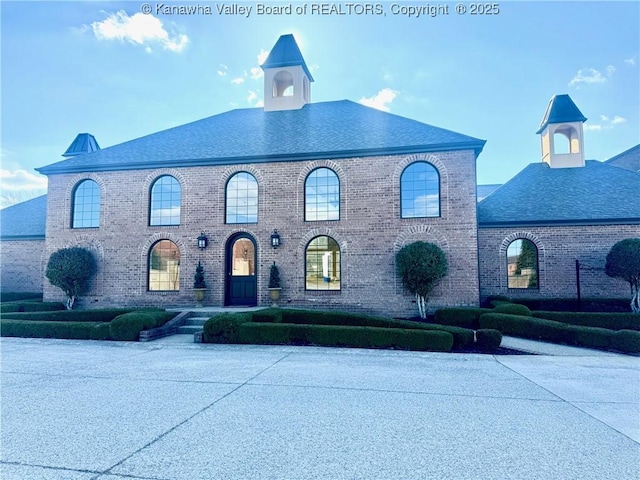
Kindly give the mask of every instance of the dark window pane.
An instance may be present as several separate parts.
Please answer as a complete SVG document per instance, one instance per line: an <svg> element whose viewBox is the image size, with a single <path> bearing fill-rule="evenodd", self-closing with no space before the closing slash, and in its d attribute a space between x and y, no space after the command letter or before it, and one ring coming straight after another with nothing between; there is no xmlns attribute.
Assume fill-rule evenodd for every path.
<svg viewBox="0 0 640 480"><path fill-rule="evenodd" d="M341 286L341 266L340 249L337 243L333 238L326 236L320 236L313 239L308 245L306 251L306 262L305 269L307 290L340 290Z"/></svg>
<svg viewBox="0 0 640 480"><path fill-rule="evenodd" d="M100 219L100 189L96 182L92 180L84 180L78 184L74 192L73 201L72 224L72 228L92 228L99 227Z"/></svg>

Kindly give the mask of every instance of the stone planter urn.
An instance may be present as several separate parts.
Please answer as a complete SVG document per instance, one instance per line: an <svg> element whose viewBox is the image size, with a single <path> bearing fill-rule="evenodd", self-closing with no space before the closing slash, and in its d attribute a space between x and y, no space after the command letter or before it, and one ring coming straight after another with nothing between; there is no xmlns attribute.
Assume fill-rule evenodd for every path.
<svg viewBox="0 0 640 480"><path fill-rule="evenodd" d="M205 296L206 290L206 288L194 288L194 295L196 302L196 307L203 307L203 301Z"/></svg>
<svg viewBox="0 0 640 480"><path fill-rule="evenodd" d="M269 286L268 288L272 302L272 307L277 307L278 305L277 303L280 297L281 289L279 272L278 268L274 262L270 269L270 273Z"/></svg>
<svg viewBox="0 0 640 480"><path fill-rule="evenodd" d="M199 260L194 279L194 295L196 302L196 307L203 307L203 300L205 295L206 289L206 285L204 277L204 270Z"/></svg>

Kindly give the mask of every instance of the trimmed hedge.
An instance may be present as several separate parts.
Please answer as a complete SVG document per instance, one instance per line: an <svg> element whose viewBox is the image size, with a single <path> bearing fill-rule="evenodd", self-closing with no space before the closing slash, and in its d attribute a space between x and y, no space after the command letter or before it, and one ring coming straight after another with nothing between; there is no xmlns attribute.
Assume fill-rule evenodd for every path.
<svg viewBox="0 0 640 480"><path fill-rule="evenodd" d="M36 321L7 320L3 319L1 325L1 333L3 337L44 338L67 339L98 339L101 335L101 331L94 331L97 324L94 322L70 322Z"/></svg>
<svg viewBox="0 0 640 480"><path fill-rule="evenodd" d="M110 322L116 317L123 314L131 312L132 308L118 308L114 309L102 309L80 310L68 310L41 312L10 313L2 315L3 320L8 319L38 321L77 322Z"/></svg>
<svg viewBox="0 0 640 480"><path fill-rule="evenodd" d="M494 313L499 313L517 315L528 316L532 316L531 310L527 307L523 305L512 303L503 303L498 305L494 309Z"/></svg>
<svg viewBox="0 0 640 480"><path fill-rule="evenodd" d="M525 305L532 310L549 311L553 311L558 312L562 311L571 312L611 312L630 313L630 300L626 298L583 298L580 302L575 298L551 298L537 299L515 298L511 302Z"/></svg>
<svg viewBox="0 0 640 480"><path fill-rule="evenodd" d="M29 312L57 311L66 309L62 303L58 302L23 301L17 301L13 302L5 302L0 305L0 313Z"/></svg>
<svg viewBox="0 0 640 480"><path fill-rule="evenodd" d="M623 329L640 331L640 315L633 313L601 313L579 312L562 312L534 311L533 316L546 319L573 325L604 328L614 330L621 330Z"/></svg>
<svg viewBox="0 0 640 480"><path fill-rule="evenodd" d="M453 337L450 333L442 331L429 331L417 329L409 329L350 326L276 323L246 322L238 325L238 336L241 343L274 344L296 344L343 347L370 348L391 348L411 350L449 352L453 344Z"/></svg>
<svg viewBox="0 0 640 480"><path fill-rule="evenodd" d="M24 300L37 301L43 301L43 292L0 292L0 303L9 302L20 301Z"/></svg>
<svg viewBox="0 0 640 480"><path fill-rule="evenodd" d="M225 344L229 343L233 344L237 343L241 343L238 331L239 326L244 323L253 321L251 313L238 313L234 314L228 313L223 313L210 318L205 324L203 330L203 343L221 343Z"/></svg>
<svg viewBox="0 0 640 480"><path fill-rule="evenodd" d="M481 350L490 352L494 351L500 347L502 340L502 334L499 330L491 329L478 329L476 332L476 344Z"/></svg>
<svg viewBox="0 0 640 480"><path fill-rule="evenodd" d="M462 307L458 308L447 308L436 310L434 317L434 323L471 329L477 330L479 326L479 318L482 314L491 312L492 309L485 308L469 307L467 308Z"/></svg>
<svg viewBox="0 0 640 480"><path fill-rule="evenodd" d="M160 326L165 323L175 315L162 310L140 310L119 315L110 322L109 332L111 339L118 341L137 341L142 330L146 330Z"/></svg>
<svg viewBox="0 0 640 480"><path fill-rule="evenodd" d="M573 325L540 318L496 313L488 313L480 317L480 324L482 328L490 328L499 330L504 334L533 339L590 348L611 349L627 353L640 353L640 332L633 330L621 330L617 331L603 328Z"/></svg>

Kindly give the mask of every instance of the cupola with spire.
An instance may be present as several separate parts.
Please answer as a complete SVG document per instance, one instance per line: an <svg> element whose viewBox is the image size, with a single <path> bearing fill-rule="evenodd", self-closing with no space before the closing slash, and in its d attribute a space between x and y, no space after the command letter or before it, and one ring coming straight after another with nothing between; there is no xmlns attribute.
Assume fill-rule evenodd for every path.
<svg viewBox="0 0 640 480"><path fill-rule="evenodd" d="M293 35L287 34L280 37L264 62L261 66L264 72L264 111L298 110L311 101L310 83L314 81Z"/></svg>
<svg viewBox="0 0 640 480"><path fill-rule="evenodd" d="M587 119L583 115L570 97L566 94L552 96L540 125L536 133L541 135L542 161L546 163L552 168L561 168L584 167L585 163L583 133L583 124Z"/></svg>

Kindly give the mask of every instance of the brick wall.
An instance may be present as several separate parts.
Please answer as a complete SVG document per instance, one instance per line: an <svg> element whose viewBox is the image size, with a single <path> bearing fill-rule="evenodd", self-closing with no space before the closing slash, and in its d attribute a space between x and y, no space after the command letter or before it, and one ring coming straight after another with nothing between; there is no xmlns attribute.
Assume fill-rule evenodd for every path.
<svg viewBox="0 0 640 480"><path fill-rule="evenodd" d="M580 271L581 294L583 298L592 297L625 297L629 295L629 285L625 282L605 276L604 271L606 256L611 248L616 242L625 238L640 237L640 225L593 225L589 226L574 226L494 228L480 227L478 231L479 245L480 294L483 299L490 295L504 295L516 297L553 298L577 298L575 261L579 260L582 267ZM530 240L538 247L539 267L539 289L511 289L507 288L506 257L506 250L510 242L517 238L525 238Z"/></svg>
<svg viewBox="0 0 640 480"><path fill-rule="evenodd" d="M45 247L45 239L40 240L4 240L0 242L0 260L1 270L0 287L3 292L43 292L43 281L45 264L43 254Z"/></svg>
<svg viewBox="0 0 640 480"><path fill-rule="evenodd" d="M193 305L192 283L197 261L202 261L208 288L205 305L224 305L226 241L238 231L252 235L257 247L257 269L258 305L269 305L267 286L270 266L274 261L279 266L282 280L281 305L347 309L398 315L413 315L417 312L412 296L404 292L395 272L394 254L403 246L417 240L431 241L441 246L448 256L451 272L432 293L431 307L446 305L476 305L478 301L478 270L475 188L475 157L471 151L314 161L257 163L253 164L56 175L49 176L46 256L60 248L76 245L92 248L98 258L99 270L92 293L82 300L81 305L100 307L110 305ZM400 219L400 176L406 165L419 160L431 162L440 172L441 217L437 218ZM341 290L337 292L305 291L305 247L316 235L329 235L337 241L341 250ZM340 180L340 221L304 222L304 182L309 171L322 166L334 169ZM248 171L257 179L259 191L258 223L225 225L225 183L237 171ZM149 292L147 282L148 254L153 244L159 239L169 239L177 244L181 253L180 292ZM154 179L166 174L174 176L182 185L181 226L148 227L149 192ZM100 185L102 202L100 229L70 229L71 192L77 182L90 177ZM209 238L209 247L201 252L196 245L196 239L202 230ZM270 235L275 228L281 234L282 245L277 249L270 247ZM45 281L45 298L60 298L60 292Z"/></svg>

